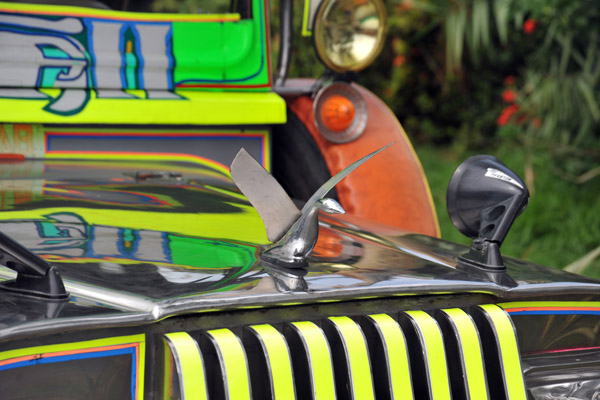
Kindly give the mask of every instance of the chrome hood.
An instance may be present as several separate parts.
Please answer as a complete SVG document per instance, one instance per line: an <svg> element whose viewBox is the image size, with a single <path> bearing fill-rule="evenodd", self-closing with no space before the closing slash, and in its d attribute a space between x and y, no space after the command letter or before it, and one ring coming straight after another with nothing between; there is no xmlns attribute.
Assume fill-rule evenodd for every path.
<svg viewBox="0 0 600 400"><path fill-rule="evenodd" d="M441 240L372 224L349 216L335 217L323 216L317 245L309 260L309 269L292 271L274 267L260 261L260 247L268 243L261 219L226 174L215 169L181 162L122 162L64 161L55 160L2 164L0 230L57 267L71 296L71 302L61 307L32 305L12 294L0 292L0 305L7 311L0 318L0 338L10 336L21 330L59 330L74 324L102 325L150 322L185 313L352 300L377 297L482 293L505 299L568 294L587 295L600 294L600 285L595 280L509 258L505 259L512 285L458 269L456 257L467 251L466 247ZM12 279L16 274L11 270L0 266L0 279Z"/></svg>

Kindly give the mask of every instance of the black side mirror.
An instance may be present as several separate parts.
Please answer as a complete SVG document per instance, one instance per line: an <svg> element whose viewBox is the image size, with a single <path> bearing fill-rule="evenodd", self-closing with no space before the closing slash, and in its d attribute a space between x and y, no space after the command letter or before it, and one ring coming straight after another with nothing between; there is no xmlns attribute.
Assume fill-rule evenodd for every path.
<svg viewBox="0 0 600 400"><path fill-rule="evenodd" d="M465 160L455 171L449 183L447 191L447 207L450 218L458 230L465 235L474 239L469 252L459 258L459 262L489 271L501 271L505 269L500 252L500 248L515 219L526 208L529 198L529 192L525 184L518 176L495 157L487 155L478 155Z"/></svg>

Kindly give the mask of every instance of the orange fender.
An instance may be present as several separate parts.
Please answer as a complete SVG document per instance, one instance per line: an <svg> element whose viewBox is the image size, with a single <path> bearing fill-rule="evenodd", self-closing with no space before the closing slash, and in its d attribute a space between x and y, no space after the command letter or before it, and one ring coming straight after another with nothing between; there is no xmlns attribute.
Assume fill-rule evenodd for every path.
<svg viewBox="0 0 600 400"><path fill-rule="evenodd" d="M328 141L320 134L314 123L313 100L310 96L301 96L286 99L288 106L304 124L316 142L332 175L337 173L350 164L365 155L394 141L394 145L367 162L339 183L336 187L340 202L348 213L360 217L414 232L439 237L440 233L438 222L428 183L419 160L407 136L398 120L385 103L372 93L359 85L352 84L363 96L367 104L368 120L364 133L357 139L348 143L336 144Z"/></svg>

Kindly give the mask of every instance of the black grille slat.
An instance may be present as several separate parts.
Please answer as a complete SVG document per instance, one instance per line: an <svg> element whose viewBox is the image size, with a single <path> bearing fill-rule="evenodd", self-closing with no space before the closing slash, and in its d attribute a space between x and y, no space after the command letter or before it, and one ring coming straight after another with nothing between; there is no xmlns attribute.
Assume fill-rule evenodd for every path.
<svg viewBox="0 0 600 400"><path fill-rule="evenodd" d="M413 389L415 399L430 399L430 392L425 363L425 349L420 341L415 327L408 317L407 315L401 313L398 317L398 321L406 338L409 355Z"/></svg>
<svg viewBox="0 0 600 400"><path fill-rule="evenodd" d="M198 343L204 359L206 379L207 391L211 400L226 400L225 390L225 386L223 372L217 353L215 345L204 332L198 336L195 337Z"/></svg>
<svg viewBox="0 0 600 400"><path fill-rule="evenodd" d="M352 399L351 387L351 383L349 378L350 374L348 367L348 363L342 341L338 333L331 322L326 321L322 327L325 334L328 340L332 355L334 374L336 389L336 393L339 399Z"/></svg>
<svg viewBox="0 0 600 400"><path fill-rule="evenodd" d="M285 324L283 328L283 333L288 345L292 362L292 366L293 370L297 397L299 399L309 399L313 397L312 385L313 385L309 370L310 363L306 348L302 342L298 332L289 324Z"/></svg>
<svg viewBox="0 0 600 400"><path fill-rule="evenodd" d="M391 399L393 395L392 392L392 384L385 352L384 340L378 331L375 322L368 318L363 317L359 322L365 336L368 346L371 365L373 375L373 379L375 394L377 399Z"/></svg>
<svg viewBox="0 0 600 400"><path fill-rule="evenodd" d="M268 361L262 348L259 339L251 332L249 328L246 328L243 333L242 341L247 358L252 390L252 395L254 399L270 399L274 398L269 374L267 372L269 368Z"/></svg>
<svg viewBox="0 0 600 400"><path fill-rule="evenodd" d="M443 336L447 362L450 367L448 369L451 386L451 391L453 399L469 399L468 395L467 378L464 364L459 351L460 343L459 335L449 320L449 316L439 311L434 315L444 334Z"/></svg>
<svg viewBox="0 0 600 400"><path fill-rule="evenodd" d="M308 398L336 398L335 381L334 375L337 373L333 367L330 345L322 329L314 323L306 321L287 323L284 330L286 339L288 336L292 341L290 345L295 347L291 357L294 368L294 374L297 380L296 386L299 399ZM306 385L301 386L304 382Z"/></svg>
<svg viewBox="0 0 600 400"><path fill-rule="evenodd" d="M482 348L484 355L486 374L488 378L488 386L491 400L501 400L508 399L508 395L506 391L500 361L499 355L500 348L497 340L495 336L496 335L484 311L474 306L469 312L473 319L480 333Z"/></svg>
<svg viewBox="0 0 600 400"><path fill-rule="evenodd" d="M251 325L245 329L243 342L248 360L254 398L267 399L284 399L294 400L296 397L291 357L289 347L281 331L281 327L277 327L267 324Z"/></svg>

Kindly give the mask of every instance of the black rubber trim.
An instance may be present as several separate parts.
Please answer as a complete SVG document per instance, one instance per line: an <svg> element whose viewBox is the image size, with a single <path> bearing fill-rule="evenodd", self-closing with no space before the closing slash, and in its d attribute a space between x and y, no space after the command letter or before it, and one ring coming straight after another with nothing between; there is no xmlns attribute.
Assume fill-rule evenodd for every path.
<svg viewBox="0 0 600 400"><path fill-rule="evenodd" d="M283 125L277 125L273 126L272 145L273 152L272 163L272 173L289 195L293 198L305 201L324 183L331 177L328 167L316 143L307 128L292 110L287 109L287 123ZM335 188L326 196L338 200Z"/></svg>

